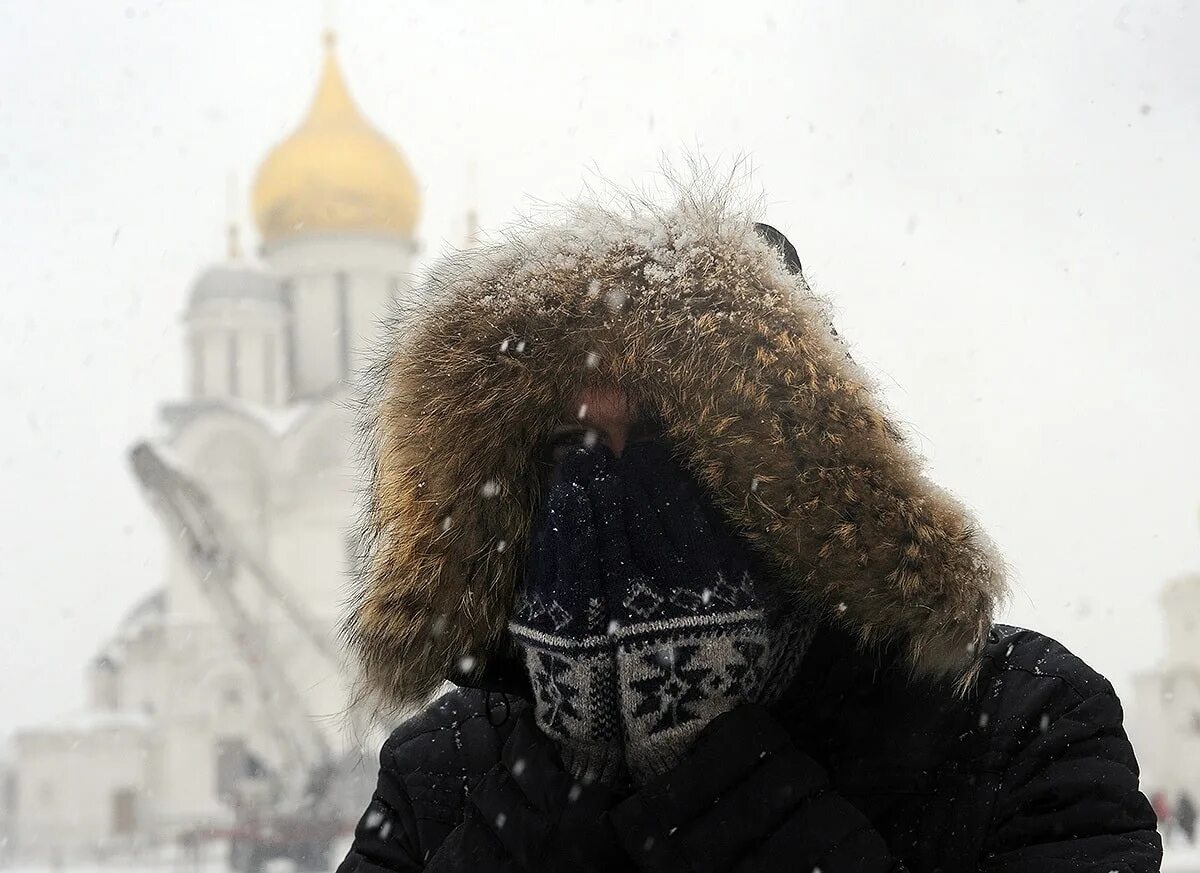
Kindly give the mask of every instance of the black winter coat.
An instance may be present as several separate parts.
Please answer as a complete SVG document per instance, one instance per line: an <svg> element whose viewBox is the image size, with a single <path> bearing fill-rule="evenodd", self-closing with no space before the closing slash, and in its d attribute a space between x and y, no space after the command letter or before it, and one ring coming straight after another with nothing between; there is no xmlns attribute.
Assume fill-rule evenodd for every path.
<svg viewBox="0 0 1200 873"><path fill-rule="evenodd" d="M474 688L452 691L394 732L382 750L378 787L339 872L625 870L649 873L715 873L727 871L1014 871L1157 871L1162 850L1150 804L1138 789L1138 767L1122 726L1122 708L1110 684L1057 642L1034 632L998 625L990 633L977 683L966 696L956 696L947 686L910 678L893 653L864 654L841 632L825 627L813 643L798 679L778 706L746 706L713 721L677 769L635 792L619 794L572 784L519 696Z"/></svg>

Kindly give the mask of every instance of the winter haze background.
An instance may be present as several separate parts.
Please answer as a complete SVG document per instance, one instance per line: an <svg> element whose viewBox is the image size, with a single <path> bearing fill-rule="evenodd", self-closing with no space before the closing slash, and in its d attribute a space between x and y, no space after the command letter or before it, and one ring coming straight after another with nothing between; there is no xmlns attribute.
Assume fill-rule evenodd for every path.
<svg viewBox="0 0 1200 873"><path fill-rule="evenodd" d="M127 470L123 452L155 427L155 403L182 394L180 318L190 278L223 253L231 173L246 243L254 242L243 208L257 162L303 115L318 73L320 31L334 23L345 73L364 112L404 150L424 190L424 258L463 240L467 208L476 207L485 234L535 204L577 195L586 181L651 184L662 157L697 151L717 162L747 155L769 221L794 241L813 286L833 299L839 327L929 461L932 475L970 504L1010 561L1015 588L1004 618L1058 637L1130 693L1133 674L1162 654L1159 588L1175 575L1200 569L1200 420L1194 384L1200 369L1200 189L1195 157L1200 136L1200 6L1180 2L796 5L773 3L430 3L347 0L331 11L314 2L6 2L0 26L0 283L0 387L8 407L0 437L2 560L0 564L0 736L81 704L83 665L132 603L160 584L164 539Z"/></svg>

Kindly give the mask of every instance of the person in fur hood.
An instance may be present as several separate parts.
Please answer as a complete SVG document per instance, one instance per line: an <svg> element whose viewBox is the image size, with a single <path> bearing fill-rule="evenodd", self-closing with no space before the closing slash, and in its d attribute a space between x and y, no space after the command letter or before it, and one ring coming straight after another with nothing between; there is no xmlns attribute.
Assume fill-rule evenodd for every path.
<svg viewBox="0 0 1200 873"><path fill-rule="evenodd" d="M682 185L673 204L586 205L440 262L426 280L421 311L396 318L372 383L367 561L346 629L367 690L408 717L382 746L378 786L339 871L641 871L651 873L750 871L1155 871L1162 851L1112 685L1062 646L1041 634L992 622L1005 588L1002 561L960 503L929 481L838 336L787 238L732 204L727 193Z"/></svg>

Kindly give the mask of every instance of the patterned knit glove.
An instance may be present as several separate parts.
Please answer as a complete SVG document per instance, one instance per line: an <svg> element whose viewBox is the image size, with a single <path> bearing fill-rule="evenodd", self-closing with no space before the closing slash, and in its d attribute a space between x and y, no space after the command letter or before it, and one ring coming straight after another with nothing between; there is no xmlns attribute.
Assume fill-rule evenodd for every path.
<svg viewBox="0 0 1200 873"><path fill-rule="evenodd" d="M616 680L616 638L609 633L612 617L604 587L597 540L599 521L591 489L607 493L613 489L615 458L605 448L572 448L556 465L542 514L536 519L531 537L523 590L508 631L522 648L533 689L536 723L558 745L564 764L580 781L614 783L621 766L622 752Z"/></svg>
<svg viewBox="0 0 1200 873"><path fill-rule="evenodd" d="M642 783L672 768L703 727L720 714L763 697L764 681L779 659L773 630L768 624L749 546L727 529L717 510L706 502L698 486L661 443L633 444L615 464L616 475L592 480L593 506L609 507L619 502L623 510L597 513L600 530L600 559L612 613L619 626L616 632L617 695L620 700L626 762L635 781Z"/></svg>

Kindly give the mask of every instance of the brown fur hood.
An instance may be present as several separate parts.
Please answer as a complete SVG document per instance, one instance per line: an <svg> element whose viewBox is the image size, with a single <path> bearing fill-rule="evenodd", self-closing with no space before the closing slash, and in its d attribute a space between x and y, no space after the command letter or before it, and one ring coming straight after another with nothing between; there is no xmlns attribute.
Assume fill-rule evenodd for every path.
<svg viewBox="0 0 1200 873"><path fill-rule="evenodd" d="M512 230L499 244L461 252L436 264L416 298L427 301L415 314L395 317L368 393L367 444L371 475L364 529L363 571L345 630L367 689L394 705L416 704L432 693L456 665L482 665L506 628L539 489L536 456L572 397L591 382L617 382L661 415L667 432L693 472L742 531L772 562L775 584L799 606L818 610L868 644L896 643L916 673L966 681L1004 585L1001 563L960 504L922 476L920 460L905 446L829 323L825 305L754 230L753 218L728 205L727 196L685 190L665 209L632 198L618 207L574 206L551 221Z"/></svg>

